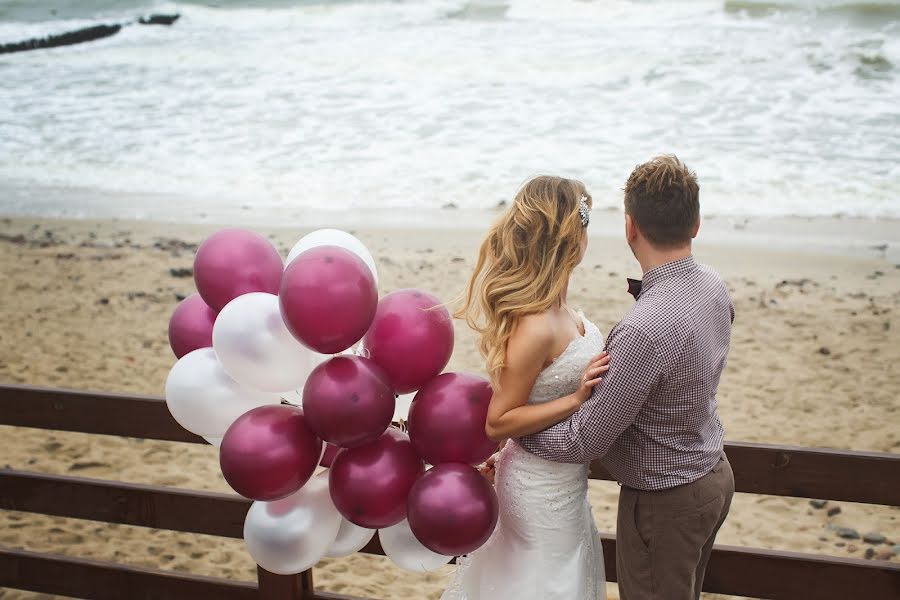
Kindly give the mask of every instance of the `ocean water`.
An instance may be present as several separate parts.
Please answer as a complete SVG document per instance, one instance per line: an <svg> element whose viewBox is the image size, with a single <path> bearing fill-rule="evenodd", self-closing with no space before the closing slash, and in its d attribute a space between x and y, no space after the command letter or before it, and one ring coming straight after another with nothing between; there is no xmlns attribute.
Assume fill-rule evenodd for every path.
<svg viewBox="0 0 900 600"><path fill-rule="evenodd" d="M659 153L675 153L699 173L703 211L709 215L842 215L900 218L900 2L651 0L468 0L369 1L229 0L165 3L148 0L0 0L0 44L95 24L122 22L150 13L179 12L182 18L172 27L130 26L112 38L75 46L0 56L0 213L195 219L230 215L236 207L270 219L305 211L406 210L456 206L462 209L488 208L511 198L519 184L534 174L552 173L584 179L600 207L620 207L622 185L633 166Z"/></svg>

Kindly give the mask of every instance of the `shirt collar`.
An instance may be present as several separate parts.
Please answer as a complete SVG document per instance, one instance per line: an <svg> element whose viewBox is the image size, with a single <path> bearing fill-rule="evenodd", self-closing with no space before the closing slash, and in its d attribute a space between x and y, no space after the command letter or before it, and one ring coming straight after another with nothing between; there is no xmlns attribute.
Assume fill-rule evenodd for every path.
<svg viewBox="0 0 900 600"><path fill-rule="evenodd" d="M657 266L645 273L642 280L633 280L629 279L629 291L637 300L643 292L649 289L654 285L666 279L688 273L696 269L698 265L692 254L689 256Z"/></svg>

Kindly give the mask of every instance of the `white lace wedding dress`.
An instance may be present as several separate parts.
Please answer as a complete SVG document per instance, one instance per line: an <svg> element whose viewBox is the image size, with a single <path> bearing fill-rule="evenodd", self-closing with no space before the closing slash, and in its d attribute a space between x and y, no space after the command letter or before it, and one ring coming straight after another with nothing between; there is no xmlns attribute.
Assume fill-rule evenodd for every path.
<svg viewBox="0 0 900 600"><path fill-rule="evenodd" d="M602 547L587 497L588 466L551 462L532 455L510 439L498 457L495 483L500 505L499 521L495 532L485 545L467 557L460 558L454 579L442 596L443 600L604 600L606 596ZM532 404L546 402L574 392L580 384L580 377L589 360L603 349L604 339L599 330L581 314L585 329L585 336L576 338L560 356L539 374L528 401Z"/></svg>

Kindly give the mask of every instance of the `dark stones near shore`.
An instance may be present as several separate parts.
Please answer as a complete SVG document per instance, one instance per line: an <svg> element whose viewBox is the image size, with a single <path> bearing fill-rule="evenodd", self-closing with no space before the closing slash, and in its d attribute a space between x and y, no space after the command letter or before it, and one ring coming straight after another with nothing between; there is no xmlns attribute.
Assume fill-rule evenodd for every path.
<svg viewBox="0 0 900 600"><path fill-rule="evenodd" d="M785 287L796 287L802 290L806 285L810 284L817 285L814 281L806 278L799 279L786 279L779 282L775 287L777 289L781 289Z"/></svg>
<svg viewBox="0 0 900 600"><path fill-rule="evenodd" d="M863 556L867 559L872 559L875 555L875 550L872 548L867 548Z"/></svg>
<svg viewBox="0 0 900 600"><path fill-rule="evenodd" d="M827 516L831 517L839 514L843 511L842 510L840 506L832 506L827 512Z"/></svg>
<svg viewBox="0 0 900 600"><path fill-rule="evenodd" d="M12 235L4 234L0 234L0 241L5 241L17 245L24 245L26 242L26 237L22 234Z"/></svg>
<svg viewBox="0 0 900 600"><path fill-rule="evenodd" d="M831 354L831 350L827 347L824 346L819 348L818 353L824 356L828 356Z"/></svg>
<svg viewBox="0 0 900 600"><path fill-rule="evenodd" d="M172 277L178 278L182 278L193 277L193 270L190 268L170 268L169 272Z"/></svg>
<svg viewBox="0 0 900 600"><path fill-rule="evenodd" d="M879 553L875 554L874 559L881 561L890 561L897 554L891 550L887 550Z"/></svg>
<svg viewBox="0 0 900 600"><path fill-rule="evenodd" d="M183 252L195 253L198 248L198 245L193 243L189 243L179 239L171 238L162 238L156 240L153 244L153 248L168 252L174 257L179 257Z"/></svg>
<svg viewBox="0 0 900 600"><path fill-rule="evenodd" d="M878 545L885 543L886 537L879 533L875 532L866 533L863 537L863 541L869 544Z"/></svg>
<svg viewBox="0 0 900 600"><path fill-rule="evenodd" d="M178 293L175 293L175 297L178 302L185 300L187 297L186 295Z"/></svg>
<svg viewBox="0 0 900 600"><path fill-rule="evenodd" d="M856 529L845 527L837 529L837 535L842 538L855 540L860 539L860 535Z"/></svg>
<svg viewBox="0 0 900 600"><path fill-rule="evenodd" d="M813 508L818 509L822 509L826 506L828 502L827 500L814 499L809 501L809 503Z"/></svg>
<svg viewBox="0 0 900 600"><path fill-rule="evenodd" d="M45 230L42 238L29 239L23 234L10 235L6 234L0 234L0 240L17 245L26 245L33 247L46 248L60 245L64 242L54 236L53 232L49 230Z"/></svg>

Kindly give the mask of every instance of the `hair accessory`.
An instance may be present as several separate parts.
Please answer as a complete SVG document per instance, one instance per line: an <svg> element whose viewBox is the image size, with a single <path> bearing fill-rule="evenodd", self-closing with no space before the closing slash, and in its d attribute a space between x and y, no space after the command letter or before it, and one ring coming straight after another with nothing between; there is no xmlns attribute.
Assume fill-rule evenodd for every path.
<svg viewBox="0 0 900 600"><path fill-rule="evenodd" d="M583 227L587 227L590 221L590 209L587 203L587 197L583 194L580 199L579 206L579 214L581 219L581 223Z"/></svg>

